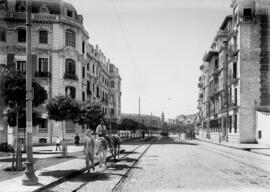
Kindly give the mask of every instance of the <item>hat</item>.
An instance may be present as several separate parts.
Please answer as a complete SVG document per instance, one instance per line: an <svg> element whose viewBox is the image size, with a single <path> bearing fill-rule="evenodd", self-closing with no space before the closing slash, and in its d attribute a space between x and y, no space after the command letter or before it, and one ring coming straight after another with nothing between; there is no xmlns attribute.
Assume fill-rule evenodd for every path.
<svg viewBox="0 0 270 192"><path fill-rule="evenodd" d="M86 134L91 133L92 135L93 131L91 129L87 129L86 132Z"/></svg>

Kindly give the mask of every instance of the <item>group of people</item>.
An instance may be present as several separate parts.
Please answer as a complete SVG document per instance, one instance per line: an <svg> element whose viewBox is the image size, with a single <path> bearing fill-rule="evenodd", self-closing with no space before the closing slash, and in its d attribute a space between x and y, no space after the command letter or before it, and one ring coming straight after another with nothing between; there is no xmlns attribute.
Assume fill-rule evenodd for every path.
<svg viewBox="0 0 270 192"><path fill-rule="evenodd" d="M86 131L86 135L84 139L84 147L83 151L86 159L86 164L88 171L89 172L90 172L89 165L89 160L91 163L91 168L95 169L94 163L94 159L95 153L98 153L98 151L96 151L95 145L96 141L94 135L93 137L93 132L91 129L87 129ZM105 125L104 120L101 120L99 125L97 126L96 130L96 134L98 138L103 139L107 146L110 144L108 144L107 129ZM56 142L56 151L61 150L60 144L61 142L60 138L57 135ZM80 138L77 133L77 135L74 137L75 145L78 146L80 145Z"/></svg>

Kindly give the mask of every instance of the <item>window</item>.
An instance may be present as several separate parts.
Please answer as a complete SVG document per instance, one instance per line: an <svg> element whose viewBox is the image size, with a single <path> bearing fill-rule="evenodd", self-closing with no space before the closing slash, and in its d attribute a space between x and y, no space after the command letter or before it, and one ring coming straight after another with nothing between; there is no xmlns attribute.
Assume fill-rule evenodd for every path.
<svg viewBox="0 0 270 192"><path fill-rule="evenodd" d="M73 12L71 10L67 10L67 16L69 17L73 17Z"/></svg>
<svg viewBox="0 0 270 192"><path fill-rule="evenodd" d="M76 73L76 68L75 61L71 59L66 59L66 72L67 74L71 74L75 75Z"/></svg>
<svg viewBox="0 0 270 192"><path fill-rule="evenodd" d="M85 42L83 40L82 45L82 52L84 55L85 51Z"/></svg>
<svg viewBox="0 0 270 192"><path fill-rule="evenodd" d="M99 87L97 85L97 90L96 95L98 99L100 96L99 91Z"/></svg>
<svg viewBox="0 0 270 192"><path fill-rule="evenodd" d="M85 67L82 67L82 78L85 78Z"/></svg>
<svg viewBox="0 0 270 192"><path fill-rule="evenodd" d="M90 81L87 80L87 91L90 91Z"/></svg>
<svg viewBox="0 0 270 192"><path fill-rule="evenodd" d="M237 104L237 88L235 88L234 91L234 102L236 106Z"/></svg>
<svg viewBox="0 0 270 192"><path fill-rule="evenodd" d="M0 29L0 41L6 41L6 31L4 29Z"/></svg>
<svg viewBox="0 0 270 192"><path fill-rule="evenodd" d="M91 64L87 63L87 71L89 71L90 65Z"/></svg>
<svg viewBox="0 0 270 192"><path fill-rule="evenodd" d="M111 88L114 88L115 84L115 82L113 81L111 81Z"/></svg>
<svg viewBox="0 0 270 192"><path fill-rule="evenodd" d="M47 44L48 42L48 32L46 31L40 31L39 34L39 43Z"/></svg>
<svg viewBox="0 0 270 192"><path fill-rule="evenodd" d="M76 43L75 38L75 32L74 32L70 30L66 30L66 46L70 46L75 47L75 41Z"/></svg>
<svg viewBox="0 0 270 192"><path fill-rule="evenodd" d="M233 79L236 79L237 77L237 63L233 63Z"/></svg>
<svg viewBox="0 0 270 192"><path fill-rule="evenodd" d="M22 72L26 71L26 61L17 61L17 63L16 70L19 71L24 71Z"/></svg>
<svg viewBox="0 0 270 192"><path fill-rule="evenodd" d="M82 101L85 101L85 92L82 92Z"/></svg>
<svg viewBox="0 0 270 192"><path fill-rule="evenodd" d="M262 139L262 131L258 131L258 138L261 139Z"/></svg>
<svg viewBox="0 0 270 192"><path fill-rule="evenodd" d="M92 70L93 74L95 74L95 65L93 65Z"/></svg>
<svg viewBox="0 0 270 192"><path fill-rule="evenodd" d="M243 10L244 16L245 17L251 17L252 16L252 12L251 8L247 8Z"/></svg>
<svg viewBox="0 0 270 192"><path fill-rule="evenodd" d="M49 71L48 68L48 58L39 58L38 68L38 72L48 72Z"/></svg>
<svg viewBox="0 0 270 192"><path fill-rule="evenodd" d="M18 42L26 42L26 30L24 29L19 29L18 32Z"/></svg>
<svg viewBox="0 0 270 192"><path fill-rule="evenodd" d="M219 62L217 58L215 61L215 68L218 69L218 64Z"/></svg>
<svg viewBox="0 0 270 192"><path fill-rule="evenodd" d="M47 119L40 119L39 122L39 128L48 128L48 123Z"/></svg>
<svg viewBox="0 0 270 192"><path fill-rule="evenodd" d="M65 95L68 96L69 96L73 99L77 98L76 97L76 88L72 87L73 86L69 86L65 88Z"/></svg>
<svg viewBox="0 0 270 192"><path fill-rule="evenodd" d="M234 133L237 133L237 115L235 115L234 118Z"/></svg>

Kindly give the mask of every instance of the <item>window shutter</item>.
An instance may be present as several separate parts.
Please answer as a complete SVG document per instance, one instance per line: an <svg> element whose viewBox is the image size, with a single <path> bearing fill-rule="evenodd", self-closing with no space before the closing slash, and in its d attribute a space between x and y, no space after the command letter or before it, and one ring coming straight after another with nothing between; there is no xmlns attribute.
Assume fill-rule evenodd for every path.
<svg viewBox="0 0 270 192"><path fill-rule="evenodd" d="M15 54L11 53L8 53L7 56L7 68L10 69L15 69L15 64L14 60Z"/></svg>

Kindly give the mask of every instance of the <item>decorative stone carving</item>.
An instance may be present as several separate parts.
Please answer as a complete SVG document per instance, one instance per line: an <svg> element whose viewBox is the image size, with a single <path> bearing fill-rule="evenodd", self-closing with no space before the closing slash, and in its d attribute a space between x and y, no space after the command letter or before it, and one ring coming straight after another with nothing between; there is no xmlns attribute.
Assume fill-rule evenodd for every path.
<svg viewBox="0 0 270 192"><path fill-rule="evenodd" d="M26 3L25 2L21 2L19 6L18 7L18 12L26 12Z"/></svg>
<svg viewBox="0 0 270 192"><path fill-rule="evenodd" d="M43 3L39 10L39 13L46 14L50 14L48 7L44 4Z"/></svg>

